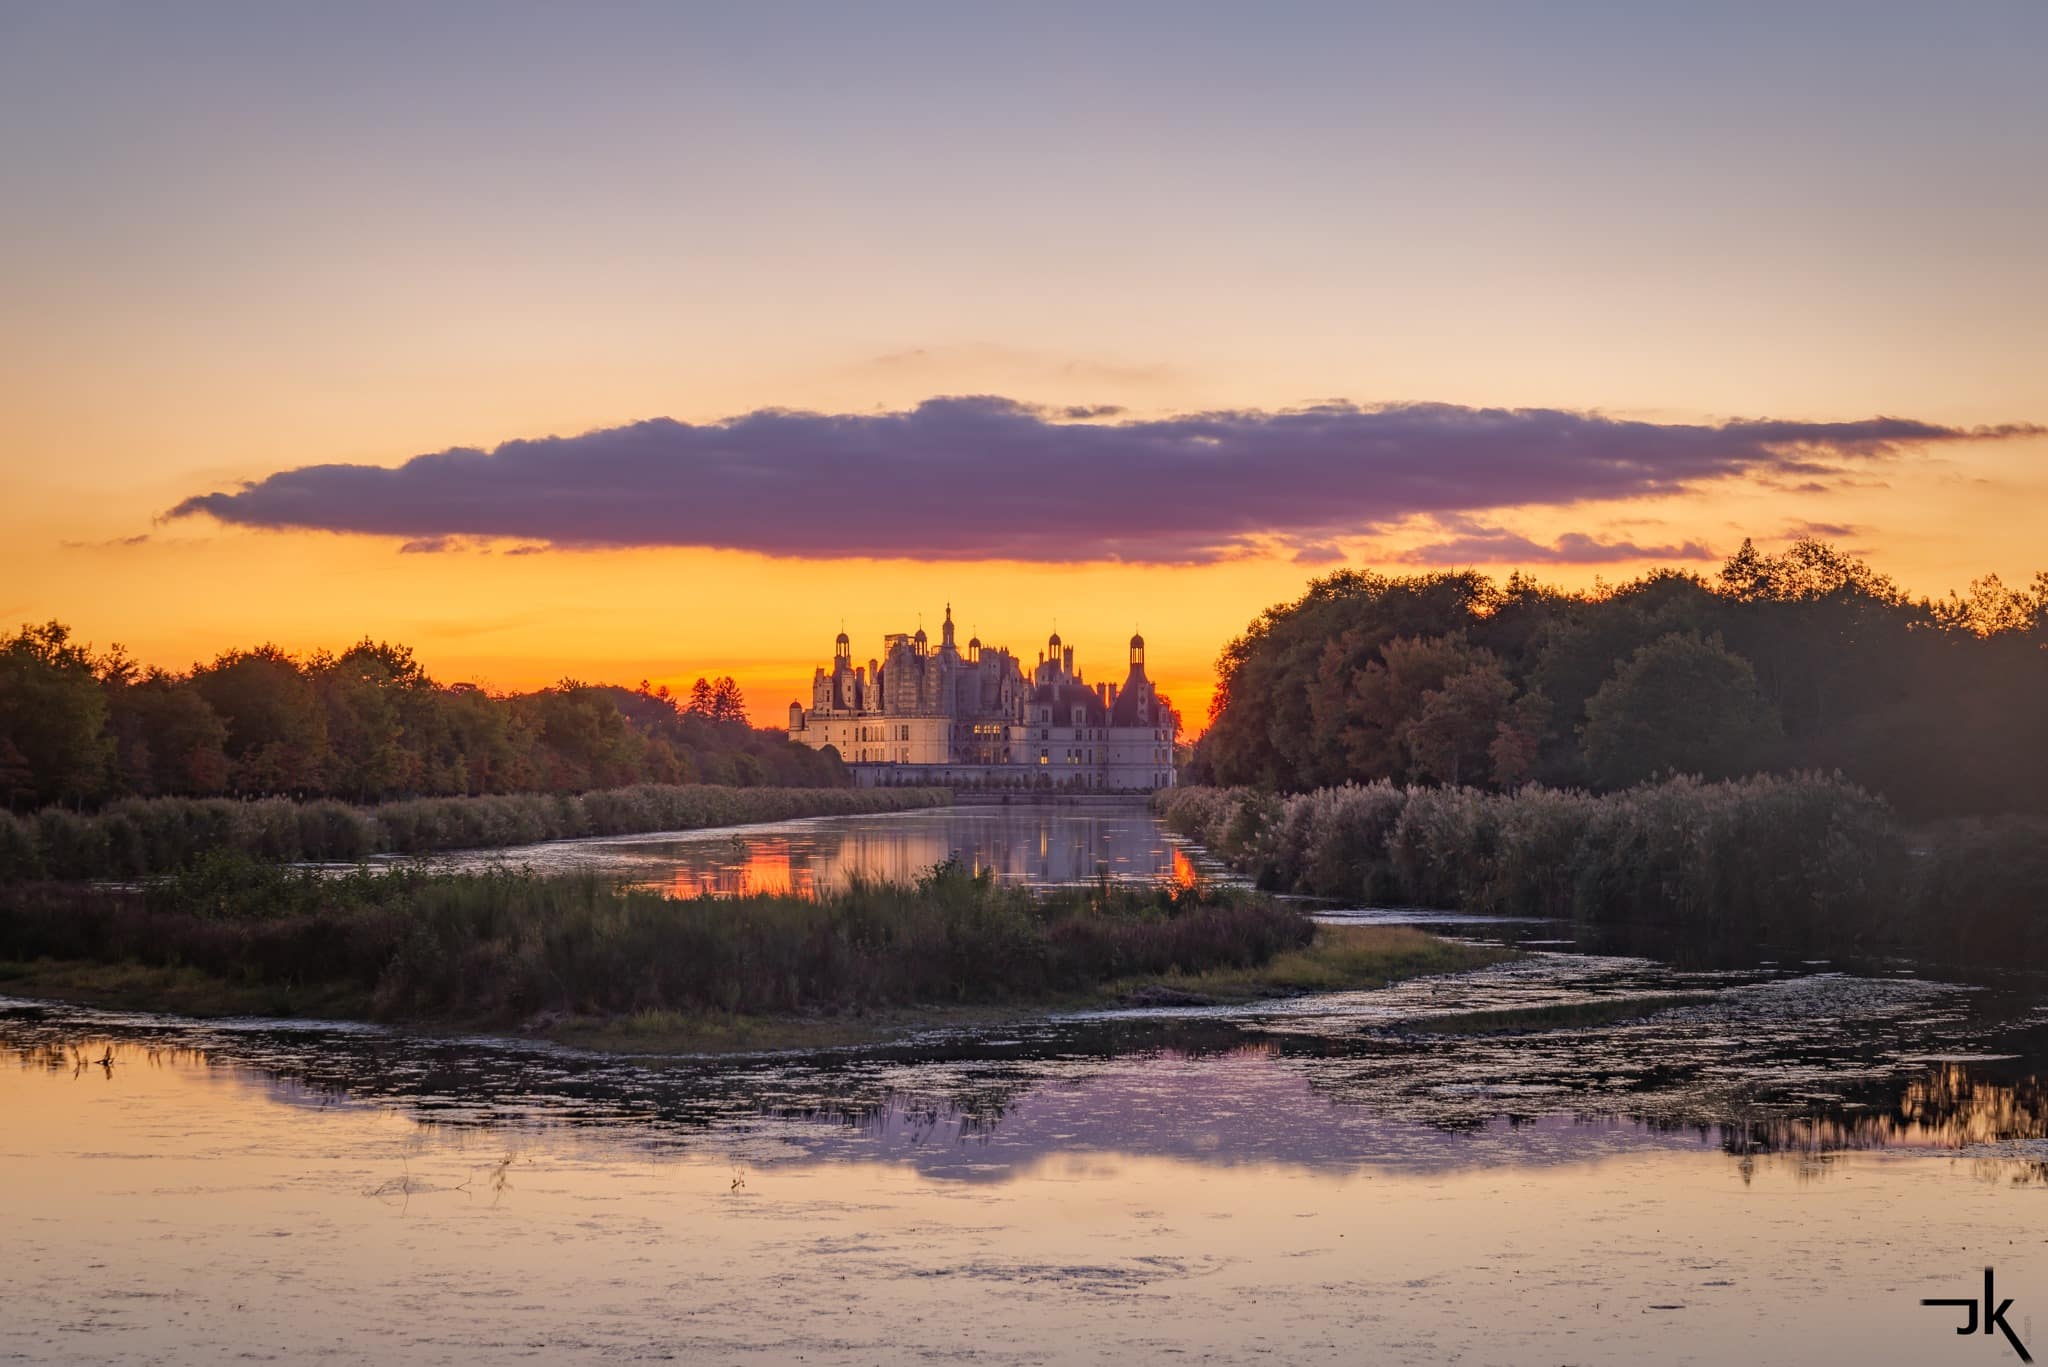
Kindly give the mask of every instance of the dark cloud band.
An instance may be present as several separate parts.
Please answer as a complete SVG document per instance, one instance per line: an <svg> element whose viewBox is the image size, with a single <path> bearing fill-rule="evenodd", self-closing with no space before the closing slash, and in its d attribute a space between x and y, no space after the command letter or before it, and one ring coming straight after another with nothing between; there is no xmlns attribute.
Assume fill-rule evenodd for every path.
<svg viewBox="0 0 2048 1367"><path fill-rule="evenodd" d="M1123 419L1113 410L1045 410L994 397L935 398L907 411L856 416L769 409L706 425L658 419L581 434L422 454L400 466L316 465L282 471L233 491L192 496L170 511L256 528L311 529L401 537L414 552L500 537L561 548L682 546L742 549L776 556L1187 563L1227 557L1272 540L1312 548L1409 517L1664 494L1703 482L1746 475L1818 478L1919 445L2040 434L2040 427L1957 428L1882 416L1858 422L1735 421L1716 425L1651 423L1562 410L1335 404L1279 412L1222 411L1146 420Z"/></svg>

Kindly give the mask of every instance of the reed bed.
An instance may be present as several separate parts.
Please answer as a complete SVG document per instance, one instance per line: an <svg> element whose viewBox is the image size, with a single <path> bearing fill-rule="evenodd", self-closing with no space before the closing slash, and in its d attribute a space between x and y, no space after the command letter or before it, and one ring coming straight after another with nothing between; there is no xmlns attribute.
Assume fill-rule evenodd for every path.
<svg viewBox="0 0 2048 1367"><path fill-rule="evenodd" d="M1905 948L1955 963L2048 968L2048 823L2032 817L1959 821L1913 831L1899 825L1885 801L1838 777L1801 773L1712 783L1681 777L1605 795L1530 786L1507 794L1467 788L1346 785L1286 796L1251 788L1179 787L1153 799L1170 828L1207 847L1264 886L1347 900L1611 923L1653 923L1835 952Z"/></svg>
<svg viewBox="0 0 2048 1367"><path fill-rule="evenodd" d="M54 806L26 817L0 812L0 882L36 879L135 879L173 872L221 850L272 862L353 862L374 854L414 854L510 846L554 839L696 829L815 816L890 812L944 805L952 795L943 788L771 788L706 785L638 785L583 793L421 798L358 806L330 800L153 798L119 800L87 815Z"/></svg>
<svg viewBox="0 0 2048 1367"><path fill-rule="evenodd" d="M894 1006L1040 1001L1138 976L1255 967L1312 942L1314 923L1264 896L1227 889L1143 889L1106 885L1040 896L943 864L913 884L863 883L816 898L766 894L684 900L626 888L586 875L355 873L332 876L217 854L182 872L135 889L48 884L26 885L0 901L0 960L139 965L196 972L231 987L285 986L326 1002L348 1001L373 1018L508 1022L546 1011L594 1017L651 1012L760 1014L845 1011Z"/></svg>

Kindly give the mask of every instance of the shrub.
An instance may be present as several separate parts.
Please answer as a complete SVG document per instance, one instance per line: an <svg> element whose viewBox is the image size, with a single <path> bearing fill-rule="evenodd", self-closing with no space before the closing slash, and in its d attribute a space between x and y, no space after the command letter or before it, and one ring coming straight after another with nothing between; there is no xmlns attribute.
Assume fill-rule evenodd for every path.
<svg viewBox="0 0 2048 1367"><path fill-rule="evenodd" d="M1460 908L1478 913L1556 916L1611 922L1649 921L1847 948L1897 932L1909 861L1889 809L1881 800L1836 777L1807 774L1712 783L1682 777L1606 795L1530 787L1505 795L1471 789L1345 785L1282 798L1245 789L1175 789L1154 799L1170 828L1202 842L1247 875L1283 887L1324 896ZM2020 863L2023 835L1985 833L1976 838L2006 864ZM1970 884L1961 871L1939 860L1923 869L1922 883L1954 888ZM2016 885L2037 886L2024 874Z"/></svg>

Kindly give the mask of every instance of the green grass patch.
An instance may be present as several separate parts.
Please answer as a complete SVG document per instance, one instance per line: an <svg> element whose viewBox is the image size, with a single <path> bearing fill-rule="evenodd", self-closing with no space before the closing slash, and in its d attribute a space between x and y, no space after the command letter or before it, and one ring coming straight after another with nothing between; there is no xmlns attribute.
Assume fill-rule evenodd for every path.
<svg viewBox="0 0 2048 1367"><path fill-rule="evenodd" d="M1117 995L1140 1002L1175 992L1221 1004L1309 993L1378 989L1403 979L1482 968L1520 956L1506 947L1463 943L1405 926L1347 926L1320 924L1310 944L1278 954L1263 964L1215 968L1193 973L1174 973L1117 984Z"/></svg>

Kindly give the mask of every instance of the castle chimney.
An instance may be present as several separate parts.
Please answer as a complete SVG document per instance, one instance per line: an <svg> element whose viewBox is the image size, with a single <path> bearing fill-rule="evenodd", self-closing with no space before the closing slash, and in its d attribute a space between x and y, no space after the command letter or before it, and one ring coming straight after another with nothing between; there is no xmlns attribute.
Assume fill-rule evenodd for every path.
<svg viewBox="0 0 2048 1367"><path fill-rule="evenodd" d="M1064 673L1070 676L1074 673L1074 647L1065 645L1062 650L1062 668Z"/></svg>

